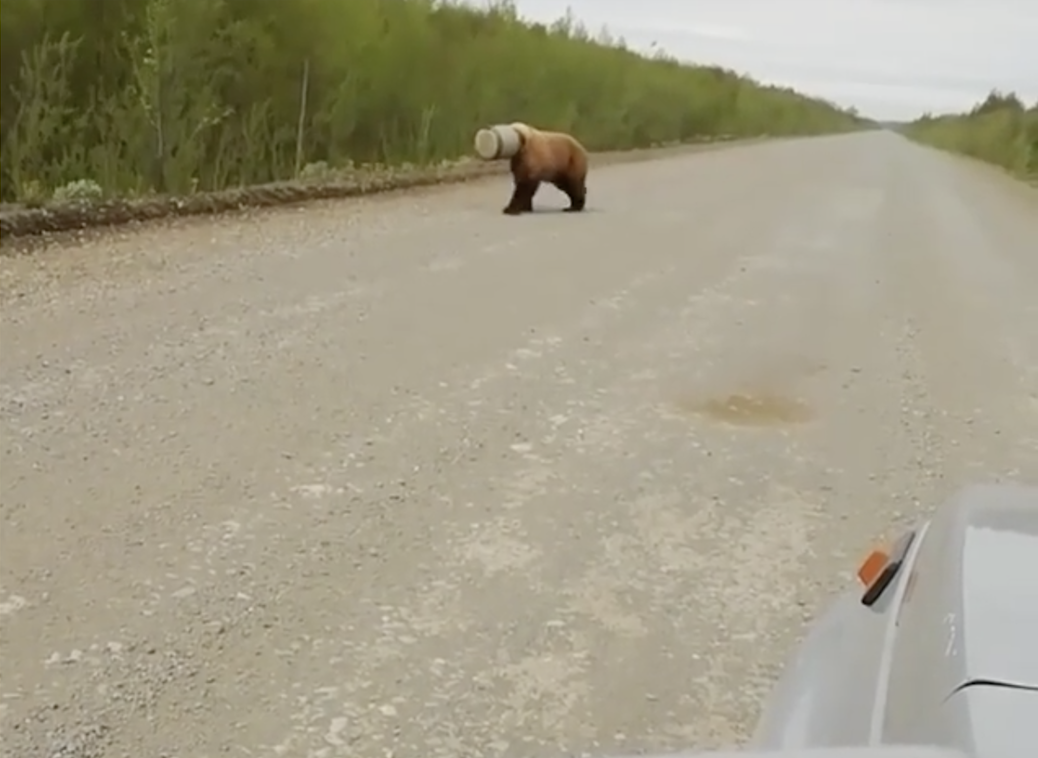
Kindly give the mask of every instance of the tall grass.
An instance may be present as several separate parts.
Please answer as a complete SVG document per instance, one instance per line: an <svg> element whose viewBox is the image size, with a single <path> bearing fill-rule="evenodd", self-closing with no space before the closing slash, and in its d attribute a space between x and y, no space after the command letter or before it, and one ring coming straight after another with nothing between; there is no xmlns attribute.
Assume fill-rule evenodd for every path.
<svg viewBox="0 0 1038 758"><path fill-rule="evenodd" d="M650 58L635 54L605 31L593 36L569 14L549 26L523 23L508 1L480 7L428 0L4 0L0 8L0 138L3 144L0 189L5 200L47 195L72 182L89 182L106 194L181 193L292 178L306 163L429 162L467 154L475 129L493 121L520 120L577 133L590 149L622 149L691 138L818 133L856 128L858 119L826 102L758 83L717 67L684 65L662 55Z"/></svg>
<svg viewBox="0 0 1038 758"><path fill-rule="evenodd" d="M967 113L938 116L927 115L903 128L905 133L910 137L939 148L963 154L992 163L1024 178L1038 179L1038 102L1028 109L1014 93L1004 94L994 91Z"/></svg>

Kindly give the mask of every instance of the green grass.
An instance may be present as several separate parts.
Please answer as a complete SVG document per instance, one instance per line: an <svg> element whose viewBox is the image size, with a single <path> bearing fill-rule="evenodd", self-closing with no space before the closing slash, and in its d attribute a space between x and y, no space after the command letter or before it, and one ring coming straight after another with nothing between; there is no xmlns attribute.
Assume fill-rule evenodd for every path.
<svg viewBox="0 0 1038 758"><path fill-rule="evenodd" d="M935 117L928 115L903 127L904 133L909 137L941 149L966 155L1001 167L1024 180L1038 181L1038 102L1028 109L1015 94L1004 94L994 91L983 101L966 113L946 115Z"/></svg>
<svg viewBox="0 0 1038 758"><path fill-rule="evenodd" d="M615 150L712 137L814 134L855 129L863 125L856 115L784 88L767 87L723 69L637 55L603 30L593 36L571 17L547 26L522 23L509 3L498 2L478 10L455 3L410 0L4 0L0 8L0 138L3 144L0 185L4 201L37 202L55 196L133 196L155 192L180 194L294 178L315 162L339 168L361 163L428 163L469 154L475 129L494 122L518 120L575 133L591 150Z"/></svg>

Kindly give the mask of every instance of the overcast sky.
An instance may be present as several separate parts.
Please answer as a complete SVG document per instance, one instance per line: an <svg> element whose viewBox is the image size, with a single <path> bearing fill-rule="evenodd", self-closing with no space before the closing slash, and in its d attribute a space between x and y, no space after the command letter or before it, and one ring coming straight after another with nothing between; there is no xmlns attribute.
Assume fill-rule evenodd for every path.
<svg viewBox="0 0 1038 758"><path fill-rule="evenodd" d="M908 119L921 113L965 110L993 88L1017 91L1029 104L1038 99L1038 0L514 0L520 14L536 21L551 21L564 14L567 6L594 32L604 25L635 49L647 49L653 41L678 58L732 68L773 83L789 85L843 104L856 106L864 114L881 119Z"/></svg>

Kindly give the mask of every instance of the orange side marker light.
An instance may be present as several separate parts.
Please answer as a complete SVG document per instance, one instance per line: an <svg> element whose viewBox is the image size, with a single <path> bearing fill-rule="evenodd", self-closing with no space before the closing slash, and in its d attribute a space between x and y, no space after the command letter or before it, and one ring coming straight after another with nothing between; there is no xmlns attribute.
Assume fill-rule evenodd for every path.
<svg viewBox="0 0 1038 758"><path fill-rule="evenodd" d="M890 557L888 553L880 549L876 549L871 552L863 561L858 568L857 575L863 586L867 588L871 587L887 565Z"/></svg>
<svg viewBox="0 0 1038 758"><path fill-rule="evenodd" d="M857 574L865 589L861 599L862 604L868 607L873 606L891 585L905 561L916 536L915 530L908 530L891 549L875 549L866 557L859 567Z"/></svg>

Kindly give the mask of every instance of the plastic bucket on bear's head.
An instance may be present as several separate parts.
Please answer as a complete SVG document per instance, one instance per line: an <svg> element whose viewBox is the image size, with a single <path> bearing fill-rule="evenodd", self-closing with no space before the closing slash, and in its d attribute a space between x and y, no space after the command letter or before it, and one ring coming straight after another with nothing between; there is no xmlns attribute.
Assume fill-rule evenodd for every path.
<svg viewBox="0 0 1038 758"><path fill-rule="evenodd" d="M496 125L489 128L480 129L476 134L474 144L477 155L484 160L494 160L509 159L517 153L521 145L519 133L515 128L509 125Z"/></svg>

